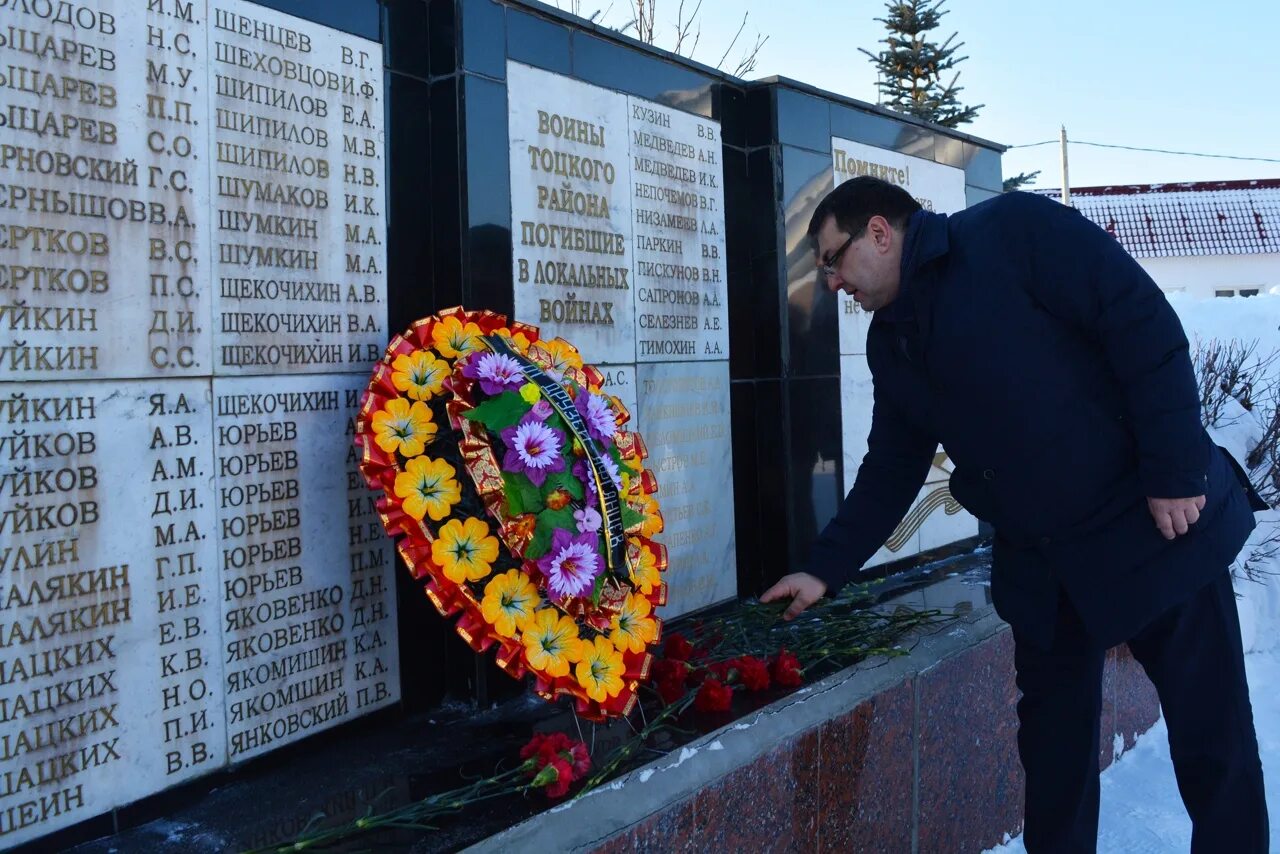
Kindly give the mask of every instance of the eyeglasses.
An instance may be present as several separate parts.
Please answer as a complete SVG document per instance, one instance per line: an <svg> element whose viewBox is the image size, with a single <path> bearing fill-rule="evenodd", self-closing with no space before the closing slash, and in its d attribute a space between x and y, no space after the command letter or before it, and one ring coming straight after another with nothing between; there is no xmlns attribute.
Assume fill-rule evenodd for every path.
<svg viewBox="0 0 1280 854"><path fill-rule="evenodd" d="M837 273L836 268L843 254L857 237L861 234L863 230L859 230L858 232L850 236L830 257L826 262L819 262L817 266L821 274L825 277L835 276Z"/></svg>

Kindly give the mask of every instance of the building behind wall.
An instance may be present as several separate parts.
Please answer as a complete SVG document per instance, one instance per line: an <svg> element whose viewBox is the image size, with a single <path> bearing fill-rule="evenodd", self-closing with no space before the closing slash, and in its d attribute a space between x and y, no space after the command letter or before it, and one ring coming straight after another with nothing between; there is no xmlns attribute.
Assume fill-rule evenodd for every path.
<svg viewBox="0 0 1280 854"><path fill-rule="evenodd" d="M1280 288L1280 179L1100 186L1071 189L1071 204L1118 239L1167 294L1184 293L1195 298L1252 296ZM1045 195L1060 198L1060 189L1042 191Z"/></svg>

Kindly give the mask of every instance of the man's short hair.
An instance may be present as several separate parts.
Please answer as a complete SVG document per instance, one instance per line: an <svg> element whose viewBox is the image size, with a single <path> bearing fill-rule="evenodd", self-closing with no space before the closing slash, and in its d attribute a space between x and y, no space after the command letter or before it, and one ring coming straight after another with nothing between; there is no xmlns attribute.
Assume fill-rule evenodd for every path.
<svg viewBox="0 0 1280 854"><path fill-rule="evenodd" d="M841 231L852 236L862 231L873 216L881 215L895 228L902 229L912 213L921 209L921 205L904 189L881 179L869 176L858 176L839 185L820 202L811 219L808 229L808 235L815 252L817 248L817 235L828 218L833 217Z"/></svg>

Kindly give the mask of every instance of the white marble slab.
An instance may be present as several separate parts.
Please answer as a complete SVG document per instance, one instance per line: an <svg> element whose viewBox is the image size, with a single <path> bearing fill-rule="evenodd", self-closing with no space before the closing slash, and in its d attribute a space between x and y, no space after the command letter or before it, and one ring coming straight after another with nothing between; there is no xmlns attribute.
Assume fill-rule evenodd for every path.
<svg viewBox="0 0 1280 854"><path fill-rule="evenodd" d="M215 0L209 5L208 52L208 145L212 210L209 219L215 371L221 375L365 371L379 358L386 343L386 232L382 45L238 0Z"/></svg>
<svg viewBox="0 0 1280 854"><path fill-rule="evenodd" d="M208 380L151 380L0 385L0 630L0 839L6 846L35 838L224 765L225 735L221 705L220 583L215 545L216 527Z"/></svg>
<svg viewBox="0 0 1280 854"><path fill-rule="evenodd" d="M882 178L905 188L925 209L941 213L952 213L964 209L966 205L964 174L963 170L922 158L878 148L833 136L832 141L834 181L836 186L858 175L867 174ZM840 354L865 353L866 326L870 318L849 296L842 294L838 296L841 306L839 314Z"/></svg>
<svg viewBox="0 0 1280 854"><path fill-rule="evenodd" d="M210 373L208 244L210 232L204 85L204 7L198 3L191 22L175 16L148 14L145 4L89 0L74 4L84 26L50 23L39 4L19 3L7 10L6 23L26 32L29 45L38 33L84 45L70 64L58 60L59 50L37 55L8 44L0 50L10 80L4 100L16 119L0 127L0 168L7 205L0 213L0 381L192 376ZM66 78L81 80L64 100L39 89Z"/></svg>
<svg viewBox="0 0 1280 854"><path fill-rule="evenodd" d="M571 342L594 364L628 364L636 362L632 272L631 203L627 100L624 95L516 63L507 63L515 318L541 327L544 337L562 337Z"/></svg>
<svg viewBox="0 0 1280 854"><path fill-rule="evenodd" d="M632 198L637 361L644 363L677 359L723 360L728 358L727 269L725 252L722 149L718 123L633 96L629 100L629 130Z"/></svg>
<svg viewBox="0 0 1280 854"><path fill-rule="evenodd" d="M241 761L350 719L357 713L398 700L398 670L394 642L393 560L367 493L353 488L349 474L354 462L347 423L354 415L365 380L356 376L319 375L288 378L215 378L215 453L220 493L242 490L243 502L225 501L219 508L219 569L230 593L222 604L228 751L231 762ZM369 651L376 630L387 645ZM372 656L381 663L374 676ZM368 595L376 583L380 594Z"/></svg>
<svg viewBox="0 0 1280 854"><path fill-rule="evenodd" d="M391 552L354 463L351 423L368 368L386 342L381 46L240 0L145 4L87 0L73 5L74 23L53 24L37 4L14 4L11 25L77 41L74 96L64 100L11 85L6 95L22 119L0 128L0 171L12 202L0 218L0 443L0 596L6 596L0 646L0 746L12 786L0 790L0 846L28 840L228 764L231 731L245 757L397 699ZM325 639L288 634L312 612L341 619L340 690L306 697L311 668L262 681L283 654L276 644L317 657ZM224 399L281 391L273 411L232 408L214 416L212 373L289 373L289 378L217 381ZM66 64L4 44L0 58L30 75L67 75ZM49 743L45 726L85 711L88 728L71 745ZM74 748L84 770L26 786L53 758ZM76 117L54 134L23 127L37 109ZM293 594L319 591L336 604L287 615ZM252 714L242 704L230 729L224 709L246 697L259 704ZM319 718L315 701L340 700L341 713ZM270 725L254 749L243 749L251 727ZM76 680L74 703L49 690ZM329 392L336 405L315 413L305 409ZM344 376L292 377L309 372L349 372ZM39 709L49 695L68 708ZM46 660L57 662L57 673L37 672Z"/></svg>
<svg viewBox="0 0 1280 854"><path fill-rule="evenodd" d="M665 521L665 531L656 538L668 548L668 603L660 613L666 620L737 595L729 382L728 362L640 364L637 368L639 403L638 422L650 454L649 464L660 483L658 495Z"/></svg>

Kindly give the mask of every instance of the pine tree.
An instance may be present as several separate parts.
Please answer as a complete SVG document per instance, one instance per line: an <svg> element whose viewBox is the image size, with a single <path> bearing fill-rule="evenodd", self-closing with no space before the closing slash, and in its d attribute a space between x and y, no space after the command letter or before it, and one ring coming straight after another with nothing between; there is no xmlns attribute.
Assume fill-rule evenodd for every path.
<svg viewBox="0 0 1280 854"><path fill-rule="evenodd" d="M1037 170L1030 173L1021 173L1003 180L1003 191L1007 192L1019 190L1034 183L1041 170Z"/></svg>
<svg viewBox="0 0 1280 854"><path fill-rule="evenodd" d="M957 97L962 88L957 86L958 70L949 84L943 84L943 75L968 57L954 55L963 44L952 44L956 37L955 32L941 44L928 40L927 34L938 26L946 11L941 8L946 0L888 0L886 17L875 19L885 25L889 35L880 42L887 47L878 53L861 49L876 65L879 76L878 84L882 106L947 127L953 127L973 121L982 105L967 107L960 104Z"/></svg>

